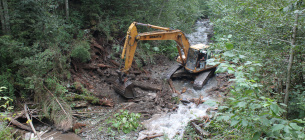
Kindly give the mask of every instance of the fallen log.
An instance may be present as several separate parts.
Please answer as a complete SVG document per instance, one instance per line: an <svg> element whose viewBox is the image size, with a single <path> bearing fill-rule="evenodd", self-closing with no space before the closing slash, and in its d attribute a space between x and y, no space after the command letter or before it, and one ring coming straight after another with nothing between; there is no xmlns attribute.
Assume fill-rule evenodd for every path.
<svg viewBox="0 0 305 140"><path fill-rule="evenodd" d="M12 117L8 117L8 118L12 124L16 126L21 129L26 130L30 132L34 132L33 131L30 127L23 124L19 122L13 118Z"/></svg>
<svg viewBox="0 0 305 140"><path fill-rule="evenodd" d="M25 111L24 113L24 110L21 111L14 114L16 114L14 118L14 119L18 119L18 118L22 117L26 118L24 116Z"/></svg>
<svg viewBox="0 0 305 140"><path fill-rule="evenodd" d="M141 80L150 80L151 78L151 76L141 75L136 77L138 78L136 79Z"/></svg>
<svg viewBox="0 0 305 140"><path fill-rule="evenodd" d="M168 84L169 82L170 87L174 93L181 94L174 88L173 83L171 79L168 79Z"/></svg>
<svg viewBox="0 0 305 140"><path fill-rule="evenodd" d="M99 99L98 105L99 104L100 105L112 107L114 106L114 104L112 100L113 99L109 99L104 97L105 98Z"/></svg>
<svg viewBox="0 0 305 140"><path fill-rule="evenodd" d="M146 136L146 139L151 140L149 139L153 139L157 137L163 136L165 134L154 134L156 135L152 135ZM145 139L145 138L144 137L144 139Z"/></svg>
<svg viewBox="0 0 305 140"><path fill-rule="evenodd" d="M162 90L162 89L161 85L153 84L145 82L134 81L133 84L135 87L138 87L145 90L153 90L156 91L154 90L158 91Z"/></svg>
<svg viewBox="0 0 305 140"><path fill-rule="evenodd" d="M84 65L86 66L82 67L83 69L90 70L94 70L98 69L98 67L93 65Z"/></svg>
<svg viewBox="0 0 305 140"><path fill-rule="evenodd" d="M83 95L75 94L75 95L67 97L67 99L71 101L80 100L85 100L91 104L96 104L94 105L98 104L99 105L113 107L114 105L114 104L112 100L113 99L109 99L105 97L100 98L92 95Z"/></svg>
<svg viewBox="0 0 305 140"><path fill-rule="evenodd" d="M29 116L28 112L28 108L26 104L24 106L24 111L27 118L27 121L30 125L33 132L38 138L40 140L41 140L41 138L39 134L38 135L33 125L32 121Z"/></svg>
<svg viewBox="0 0 305 140"><path fill-rule="evenodd" d="M90 44L96 48L100 49L102 53L103 52L107 52L105 49L94 40L91 40L91 43L93 44Z"/></svg>
<svg viewBox="0 0 305 140"><path fill-rule="evenodd" d="M76 111L72 113L75 114L85 114L98 113L96 114L101 113L106 113L103 111L96 111L84 112L80 112Z"/></svg>
<svg viewBox="0 0 305 140"><path fill-rule="evenodd" d="M115 67L103 64L98 64L96 65L100 68L113 68Z"/></svg>
<svg viewBox="0 0 305 140"><path fill-rule="evenodd" d="M119 63L114 60L111 60L109 61L118 67L120 66L120 63Z"/></svg>
<svg viewBox="0 0 305 140"><path fill-rule="evenodd" d="M139 71L131 71L128 73L133 74L141 74L143 72Z"/></svg>
<svg viewBox="0 0 305 140"><path fill-rule="evenodd" d="M75 104L74 108L81 108L88 107L88 102L86 101L77 101Z"/></svg>

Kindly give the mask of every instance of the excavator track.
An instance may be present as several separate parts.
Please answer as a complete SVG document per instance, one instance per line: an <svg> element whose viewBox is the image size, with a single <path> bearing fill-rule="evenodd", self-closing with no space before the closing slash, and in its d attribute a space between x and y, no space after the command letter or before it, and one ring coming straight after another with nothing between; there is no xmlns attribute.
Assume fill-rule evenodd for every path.
<svg viewBox="0 0 305 140"><path fill-rule="evenodd" d="M203 89L201 88L206 84L209 79L213 74L215 72L215 68L213 68L213 69L205 71L199 74L194 81L193 88L197 90Z"/></svg>
<svg viewBox="0 0 305 140"><path fill-rule="evenodd" d="M166 80L170 79L173 74L180 68L182 67L180 63L175 62L168 70L165 74L164 72L162 79L166 79Z"/></svg>

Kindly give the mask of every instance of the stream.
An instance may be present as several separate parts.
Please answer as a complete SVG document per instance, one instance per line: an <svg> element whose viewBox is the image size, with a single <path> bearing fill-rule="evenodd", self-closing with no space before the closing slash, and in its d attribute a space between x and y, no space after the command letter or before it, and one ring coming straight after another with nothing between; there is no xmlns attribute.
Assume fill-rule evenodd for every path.
<svg viewBox="0 0 305 140"><path fill-rule="evenodd" d="M206 110L211 107L211 106L203 104L199 104L198 106L194 103L190 103L186 104L180 103L176 112L170 112L166 114L157 114L155 115L150 119L143 122L144 127L148 130L141 131L139 134L138 140L146 136L147 135L164 134L163 138L167 138L171 139L178 138L182 138L183 134L183 133L188 122L194 119L202 117L207 115ZM198 98L203 97L202 99L206 101L209 100L216 100L210 97L209 97L205 91L217 85L216 77L212 77L208 82L203 88L202 90L193 90L192 85L191 86L190 81L183 82L179 81L173 81L174 83L175 88L180 91L182 91L178 89L182 87L186 87L188 88L186 92L181 95L181 98L186 100L194 98Z"/></svg>
<svg viewBox="0 0 305 140"><path fill-rule="evenodd" d="M150 119L143 122L143 126L147 129L140 132L138 139L142 139L147 136L156 135L164 135L159 139L182 139L185 128L188 122L194 119L202 117L207 115L206 112L207 109L213 107L205 104L199 104L198 106L194 103L191 102L187 104L179 103L177 111L164 114L156 114ZM187 100L194 98L200 98L205 101L210 100L217 100L217 99L209 96L206 92L206 90L210 89L217 86L217 81L214 75L208 82L201 90L194 90L190 80L174 80L173 83L175 88L180 92L185 88L187 89L185 93L181 94L180 99ZM191 45L199 44L200 43L205 44L209 43L208 35L212 33L212 28L207 19L197 21L195 27L196 31L192 33L187 35L189 41Z"/></svg>

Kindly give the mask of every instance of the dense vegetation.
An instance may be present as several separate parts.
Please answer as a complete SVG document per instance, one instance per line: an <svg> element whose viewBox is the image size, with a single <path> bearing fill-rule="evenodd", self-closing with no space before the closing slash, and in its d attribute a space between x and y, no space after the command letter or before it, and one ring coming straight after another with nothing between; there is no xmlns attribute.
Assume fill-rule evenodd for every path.
<svg viewBox="0 0 305 140"><path fill-rule="evenodd" d="M186 32L191 31L191 27L197 19L208 15L214 26L214 42L213 47L227 50L223 55L225 60L219 68L218 72L226 71L235 75L234 83L230 89L229 96L220 108L220 112L215 120L210 124L209 129L217 138L227 138L242 139L249 138L304 139L303 119L305 115L305 93L304 35L305 31L304 12L305 2L301 0L274 0L270 1L258 0L186 0L101 0L0 0L0 16L1 20L0 53L0 87L7 87L0 93L2 97L9 97L15 101L15 106L26 101L32 100L38 103L45 103L49 96L49 92L53 93L60 101L66 91L66 86L71 76L69 70L71 59L84 63L90 61L90 53L89 40L94 32L96 36L105 38L106 44L119 44L131 22L136 21L180 29ZM171 45L166 44L163 53L170 49ZM149 44L144 44L148 50L154 51Z"/></svg>
<svg viewBox="0 0 305 140"><path fill-rule="evenodd" d="M211 132L218 133L217 137L221 138L226 137L237 139L242 139L251 138L256 139L260 138L291 139L304 139L303 119L304 117L304 75L305 70L304 67L304 11L305 3L301 0L277 0L269 1L251 0L245 1L239 0L235 1L225 0L214 0L208 2L212 12L210 18L214 25L214 29L215 47L228 50L223 55L226 60L220 67L219 72L226 71L235 75L235 79L231 79L234 83L229 92L230 97L226 99L217 118L209 127Z"/></svg>
<svg viewBox="0 0 305 140"><path fill-rule="evenodd" d="M182 5L179 0L156 0L152 1L134 0L130 1L126 0L21 0L0 0L1 33L0 40L0 87L6 87L0 94L3 99L13 99L15 108L20 108L28 101L33 101L43 108L44 116L52 119L55 123L65 119L71 123L71 115L66 115L71 109L65 102L64 98L68 86L74 84L68 82L72 79L69 71L71 60L81 63L86 63L91 60L90 53L90 40L94 37L103 38L105 46L114 46L118 49L118 45L125 35L129 25L134 21L159 25L182 29L186 31L190 31L193 24L202 14L202 8L199 3L204 3L197 0L191 0ZM150 45L146 44L147 51L151 49ZM62 107L66 108L66 112L61 112ZM167 49L165 49L159 52L165 53ZM1 104L7 103L4 100ZM62 115L62 117L57 116Z"/></svg>
<svg viewBox="0 0 305 140"><path fill-rule="evenodd" d="M0 39L1 47L1 56L0 60L1 64L1 70L0 77L2 86L9 88L4 93L4 95L14 98L18 97L22 98L33 97L32 94L44 94L45 86L52 91L56 91L58 95L62 94L62 82L68 80L70 75L67 70L69 66L70 58L76 58L83 62L89 61L90 57L88 51L89 47L87 34L95 32L99 35L107 39L109 43L113 43L118 42L119 38L123 38L128 27L133 21L160 25L183 29L190 31L191 26L201 14L200 7L197 0L192 0L182 6L178 0L166 1L159 0L155 1L143 1L137 0L131 1L103 0L99 1L91 0L65 0L49 0L45 1L29 0L22 1L16 0L8 1L4 0L0 2L9 7L1 7L1 17L8 17L1 20L3 22L1 31L2 35Z"/></svg>

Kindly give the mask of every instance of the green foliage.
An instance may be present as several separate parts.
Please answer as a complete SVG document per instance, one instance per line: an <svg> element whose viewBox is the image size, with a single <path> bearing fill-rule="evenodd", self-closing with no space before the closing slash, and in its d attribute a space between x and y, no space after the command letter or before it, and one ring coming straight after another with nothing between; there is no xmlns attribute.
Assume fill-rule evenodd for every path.
<svg viewBox="0 0 305 140"><path fill-rule="evenodd" d="M64 94L68 92L67 88L61 84L61 82L55 77L51 78L47 78L45 81L46 84L48 89L54 91L52 92L56 94L54 95L61 96L61 98Z"/></svg>
<svg viewBox="0 0 305 140"><path fill-rule="evenodd" d="M207 129L218 137L224 136L228 138L241 139L251 138L255 139L264 138L287 139L304 139L305 137L302 126L304 125L304 121L298 119L294 120L288 120L282 116L285 111L284 109L287 105L280 103L264 94L262 87L263 87L259 82L260 75L256 73L259 68L260 70L263 64L253 61L245 61L246 57L240 57L239 52L233 49L224 53L223 58L235 63L231 63L228 61L224 61L217 70L217 72L226 72L234 74L235 78L229 80L235 82L231 85L230 92L230 96L219 108L220 113L218 113L215 121L213 121Z"/></svg>
<svg viewBox="0 0 305 140"><path fill-rule="evenodd" d="M13 101L14 100L6 96L0 96L0 106L1 104L0 109L4 109L6 111L11 111L13 108L14 107L10 105ZM6 89L8 88L4 87L0 87L0 93L1 93ZM1 111L1 114L0 112L1 116L4 115Z"/></svg>
<svg viewBox="0 0 305 140"><path fill-rule="evenodd" d="M195 0L191 0L182 4L180 0L167 1L161 0L151 1L135 0L131 1L103 0L98 1L94 0L83 0L69 1L70 12L70 18L65 20L65 14L64 1L60 0L48 0L44 1L30 0L12 0L8 2L9 11L11 30L11 36L0 36L0 64L0 82L8 89L1 93L1 97L6 96L12 99L18 98L24 100L33 100L37 103L43 104L45 115L51 118L56 122L62 119L57 119L54 110L59 112L60 108L56 104L55 99L60 98L58 99L65 107L65 102L60 99L67 90L63 83L70 79L69 66L72 58L83 62L90 61L89 44L86 40L87 34L79 30L96 31L99 33L97 37L102 37L108 40L102 43L110 43L117 42L116 39L126 35L126 31L131 22L136 21L180 29L186 32L191 31L191 27L195 21L207 11L207 7L202 4L206 2ZM161 53L168 54L173 58L177 51L172 42L162 45L156 44L149 44L148 54L157 54ZM152 63L154 55L147 55ZM54 98L50 99L50 94L54 94Z"/></svg>
<svg viewBox="0 0 305 140"><path fill-rule="evenodd" d="M85 96L90 95L92 94L79 82L74 82L72 86L72 87L76 89L78 94L85 95Z"/></svg>
<svg viewBox="0 0 305 140"><path fill-rule="evenodd" d="M196 130L194 128L191 124L192 123L188 123L188 124L185 129L183 137L188 139L200 139L201 136L197 134ZM204 123L203 121L202 123Z"/></svg>
<svg viewBox="0 0 305 140"><path fill-rule="evenodd" d="M12 76L13 78L13 75L10 70L9 68L7 71L8 72L2 72L2 75L0 75L0 79L2 83L2 85L3 85L8 89L1 92L1 96L7 96L12 98L16 97L14 95L15 90L13 86L14 80L13 82Z"/></svg>
<svg viewBox="0 0 305 140"><path fill-rule="evenodd" d="M285 81L286 69L287 65L284 55L288 55L287 46L290 40L291 28L294 23L294 13L290 11L284 11L279 10L293 2L286 1L274 1L271 3L263 1L225 1L218 0L208 2L212 11L211 21L214 23L215 36L214 37L216 42L214 46L221 49L229 50L223 53L223 57L226 61L219 66L217 72L227 72L235 75L230 90L230 97L219 108L220 112L215 120L209 124L208 130L219 138L247 139L251 138L256 139L262 138L266 139L270 138L279 139L304 139L303 121L296 118L295 120L288 120L282 116L286 112L282 109L287 107L281 103L282 99L282 93L271 92L269 86L271 85L281 92L282 88L280 82L275 82L274 78L278 81ZM301 109L303 97L302 96L303 89L295 85L296 92L292 96L291 102L289 106L289 110L293 109L295 113L299 111L304 112L303 110L296 111L292 106ZM302 53L300 49L298 53ZM302 113L297 114L301 116Z"/></svg>
<svg viewBox="0 0 305 140"><path fill-rule="evenodd" d="M71 57L76 59L82 62L86 62L86 61L90 60L91 56L90 58L90 51L89 53L90 47L87 41L83 41L78 43L77 43L71 53Z"/></svg>
<svg viewBox="0 0 305 140"><path fill-rule="evenodd" d="M84 100L89 102L93 104L98 104L100 100L100 99L95 96L91 95L80 95L76 94L73 96L73 100L80 100L84 101ZM67 97L67 100L71 100L72 102L72 98Z"/></svg>
<svg viewBox="0 0 305 140"><path fill-rule="evenodd" d="M114 114L113 119L108 120L108 122L106 123L111 124L111 126L116 129L118 130L116 131L122 131L127 134L127 133L131 133L129 132L137 130L138 127L141 127L141 123L140 125L139 121L141 114L137 113L129 113L129 111L125 110L120 110L120 113L118 113ZM110 127L109 132L111 129Z"/></svg>
<svg viewBox="0 0 305 140"><path fill-rule="evenodd" d="M285 89L288 61L288 55L291 44L292 29L295 21L295 13L299 13L303 16L299 16L298 21L298 26L296 42L295 56L293 64L291 80L292 78L288 108L288 118L291 119L304 118L304 111L303 102L304 98L303 93L305 89L303 88L304 84L304 59L299 55L304 53L304 49L300 49L298 46L303 46L305 42L302 38L305 35L303 10L305 6L305 2L298 0L291 0L287 1L277 0L271 2L259 0L253 0L245 1L239 0L235 1L225 0L208 1L211 12L211 20L214 25L214 39L216 43L214 46L225 50L231 50L224 53L224 56L229 59L226 59L235 63L243 64L242 67L233 66L227 63L225 68L220 70L221 71L228 69L228 72L240 76L236 72L237 69L241 69L248 78L255 81L255 83L261 83L263 87L258 89L267 98L273 99L274 101L279 103L283 101L283 96ZM258 68L253 67L253 64L258 64L257 61L262 66ZM235 78L239 81L245 80L246 79ZM255 90L254 93L258 94Z"/></svg>
<svg viewBox="0 0 305 140"><path fill-rule="evenodd" d="M12 131L12 128L11 127L7 127L6 124L7 123L1 123L0 126L0 136L2 140L13 140L14 139L13 135L11 131Z"/></svg>
<svg viewBox="0 0 305 140"><path fill-rule="evenodd" d="M14 102L12 101L14 100L8 97L4 96L5 97L0 97L0 102L4 102L0 107L1 108L5 109L5 110L9 111L13 109L13 106L10 106L10 102Z"/></svg>
<svg viewBox="0 0 305 140"><path fill-rule="evenodd" d="M0 127L0 135L1 139L5 140L9 140L14 139L12 132L11 134L12 128L10 127L5 126L7 125L5 121L10 118L7 117L7 113L13 109L13 106L10 106L10 104L13 100L11 98L4 96L0 96L0 106L1 104L0 108L1 110L4 109L5 111L6 112L1 112L0 115L0 122L1 120ZM6 88L7 87L0 87L0 93L2 93Z"/></svg>
<svg viewBox="0 0 305 140"><path fill-rule="evenodd" d="M172 42L169 42L161 46L160 45L159 53L160 51L162 55L163 54L167 56L170 60L174 60L178 55L178 51L176 46L177 46L176 42L170 41Z"/></svg>
<svg viewBox="0 0 305 140"><path fill-rule="evenodd" d="M305 101L304 103L305 97L305 90L303 85L297 85L294 87L294 91L292 93L291 98L289 104L289 113L292 114L290 118L295 119L300 118L304 118L305 116L305 111L304 113L305 107Z"/></svg>
<svg viewBox="0 0 305 140"><path fill-rule="evenodd" d="M181 99L179 98L181 97L175 96L177 97L172 97L171 99L173 103L178 104L179 104Z"/></svg>

